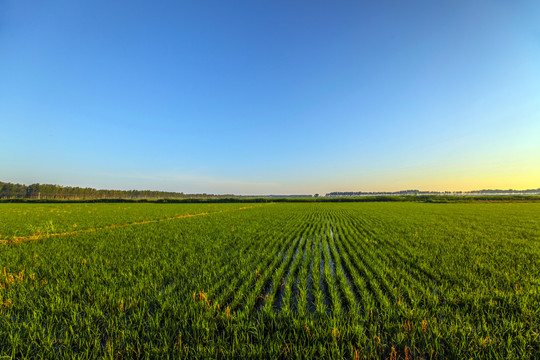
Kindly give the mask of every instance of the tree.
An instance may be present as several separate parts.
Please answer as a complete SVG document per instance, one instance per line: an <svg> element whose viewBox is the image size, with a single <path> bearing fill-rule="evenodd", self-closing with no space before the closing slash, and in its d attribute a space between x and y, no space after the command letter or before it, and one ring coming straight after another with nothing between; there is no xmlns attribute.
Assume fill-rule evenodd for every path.
<svg viewBox="0 0 540 360"><path fill-rule="evenodd" d="M26 196L24 197L31 199L39 198L40 191L40 187L39 183L35 183L37 184L32 184L28 186L26 192Z"/></svg>

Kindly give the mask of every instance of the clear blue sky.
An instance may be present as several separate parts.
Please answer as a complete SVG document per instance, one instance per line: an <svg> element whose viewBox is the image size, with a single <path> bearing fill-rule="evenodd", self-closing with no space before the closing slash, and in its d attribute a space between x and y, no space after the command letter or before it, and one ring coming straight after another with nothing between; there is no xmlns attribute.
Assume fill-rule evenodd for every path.
<svg viewBox="0 0 540 360"><path fill-rule="evenodd" d="M484 188L540 188L540 2L536 1L80 1L38 1L0 0L0 181L24 183L49 183L100 188L165 190L191 192L254 194L398 190L402 189L465 190Z"/></svg>

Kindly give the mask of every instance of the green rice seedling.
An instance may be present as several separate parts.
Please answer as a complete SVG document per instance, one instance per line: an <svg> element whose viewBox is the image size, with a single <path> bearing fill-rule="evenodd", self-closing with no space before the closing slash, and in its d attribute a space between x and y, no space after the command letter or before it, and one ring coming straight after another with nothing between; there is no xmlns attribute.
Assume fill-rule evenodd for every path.
<svg viewBox="0 0 540 360"><path fill-rule="evenodd" d="M431 204L410 202L404 203L320 203L232 204L0 204L0 348L0 356L14 358L424 358L474 358L535 359L540 357L539 341L540 325L540 220L540 204L532 202Z"/></svg>

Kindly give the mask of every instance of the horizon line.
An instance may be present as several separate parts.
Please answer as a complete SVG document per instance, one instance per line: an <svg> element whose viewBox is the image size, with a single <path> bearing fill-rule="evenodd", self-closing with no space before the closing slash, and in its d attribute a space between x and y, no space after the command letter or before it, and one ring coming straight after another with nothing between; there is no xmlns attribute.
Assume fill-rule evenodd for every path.
<svg viewBox="0 0 540 360"><path fill-rule="evenodd" d="M523 189L507 188L509 189L487 188L471 190L430 190L406 189L387 191L345 190L347 191L331 191L323 194L318 192L306 193L288 193L248 194L226 193L198 192L200 193L188 193L181 191L162 190L140 189L123 189L103 188L84 186L63 185L47 183L35 183L29 184L19 183L15 183L0 181L0 184L8 184L28 187L32 185L38 185L43 186L47 185L52 186L57 186L65 188L71 188L92 189L98 191L133 191L146 192L144 191L183 194L187 196L192 195L226 196L259 197L269 196L270 197L285 196L289 197L294 196L326 196L334 194L336 195L349 193L361 195L380 194L397 194L407 192L430 193L440 194L443 193L472 193L489 191L496 192L513 192L540 191L540 187L536 188Z"/></svg>

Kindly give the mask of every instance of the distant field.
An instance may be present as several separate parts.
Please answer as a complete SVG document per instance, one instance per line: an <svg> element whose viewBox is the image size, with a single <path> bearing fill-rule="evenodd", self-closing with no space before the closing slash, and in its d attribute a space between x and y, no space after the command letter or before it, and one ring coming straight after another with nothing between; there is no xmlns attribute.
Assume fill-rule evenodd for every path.
<svg viewBox="0 0 540 360"><path fill-rule="evenodd" d="M532 359L540 357L540 203L470 203L436 204L406 202L396 203L163 204L0 204L0 355L15 358L254 358L426 358L477 358Z"/></svg>
<svg viewBox="0 0 540 360"><path fill-rule="evenodd" d="M0 203L0 239L10 239L31 236L39 236L69 232L80 230L101 228L109 226L114 226L137 223L152 220L162 220L192 214L210 213L236 209L252 205L254 204L192 204L187 206L183 204L165 204L161 205L153 204L122 203L110 204L105 203L31 204L18 204Z"/></svg>

